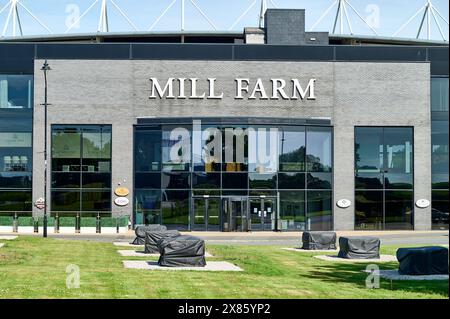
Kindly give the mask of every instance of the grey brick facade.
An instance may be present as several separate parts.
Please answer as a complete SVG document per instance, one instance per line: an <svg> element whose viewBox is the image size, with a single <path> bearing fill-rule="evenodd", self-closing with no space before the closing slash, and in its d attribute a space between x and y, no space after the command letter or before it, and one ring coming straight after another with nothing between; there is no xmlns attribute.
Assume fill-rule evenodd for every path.
<svg viewBox="0 0 450 319"><path fill-rule="evenodd" d="M112 154L112 188L120 184L133 190L133 126L139 117L203 117L234 116L297 118L329 118L334 129L334 203L339 199L346 198L354 202L354 126L414 126L414 165L415 199L424 198L431 200L430 94L430 63L302 62L214 61L122 60L48 60L52 70L49 75L49 122L48 133L50 137L50 124L111 124L113 133ZM310 78L316 78L316 100L235 100L235 78L249 78L253 84L260 77L271 93L270 78L282 78L288 81L292 78L297 78L305 85ZM199 91L207 88L206 78L217 78L217 89L224 92L223 100L159 99L149 100L151 76L165 81L170 77L199 78ZM43 153L44 143L43 106L43 79L39 70L44 61L35 59L35 85L33 181L33 200L43 196ZM339 230L352 230L354 226L354 205L343 210L334 205L334 229ZM415 207L415 229L431 229L431 207L421 209ZM132 204L122 209L113 205L113 215L125 214L132 215ZM35 209L35 215L42 213Z"/></svg>

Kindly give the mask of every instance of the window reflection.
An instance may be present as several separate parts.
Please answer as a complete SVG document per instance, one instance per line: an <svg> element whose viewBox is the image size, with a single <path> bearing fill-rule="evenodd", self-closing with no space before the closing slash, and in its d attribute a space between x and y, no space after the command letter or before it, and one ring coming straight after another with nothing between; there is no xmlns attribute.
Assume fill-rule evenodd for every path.
<svg viewBox="0 0 450 319"><path fill-rule="evenodd" d="M33 96L33 76L29 75L0 75L0 212L7 212L8 215L14 212L31 214L32 206L32 164L33 160L32 137L32 132L33 124L32 120Z"/></svg>
<svg viewBox="0 0 450 319"><path fill-rule="evenodd" d="M383 167L383 138L382 134L383 132L382 128L361 128L357 127L359 128L355 128L355 157L356 169L358 173L378 173Z"/></svg>
<svg viewBox="0 0 450 319"><path fill-rule="evenodd" d="M307 127L307 138L306 143L307 147L306 151L307 171L318 172L331 172L332 164L332 155L331 151L332 139L331 128L321 127Z"/></svg>
<svg viewBox="0 0 450 319"><path fill-rule="evenodd" d="M413 129L406 127L356 127L355 132L355 229L410 229L413 224L412 218L413 210Z"/></svg>
<svg viewBox="0 0 450 319"><path fill-rule="evenodd" d="M379 230L384 228L383 203L383 191L359 191L359 190L355 192L355 228L363 230Z"/></svg>
<svg viewBox="0 0 450 319"><path fill-rule="evenodd" d="M278 133L279 133L277 128L253 127L255 128L249 129L249 143L248 147L249 161L249 171L260 173L260 174L277 172L278 168Z"/></svg>
<svg viewBox="0 0 450 319"><path fill-rule="evenodd" d="M193 152L192 159L193 159L194 171L200 171L211 172L220 171L220 168L222 156L222 133L220 127L204 126L200 126L200 128L195 128L193 132L192 143L193 147L192 154Z"/></svg>
<svg viewBox="0 0 450 319"><path fill-rule="evenodd" d="M0 109L6 109L4 108L15 109L31 109L33 106L33 76L29 75L0 75Z"/></svg>
<svg viewBox="0 0 450 319"><path fill-rule="evenodd" d="M432 190L432 204L433 202L432 211L432 228L439 230L444 230L449 228L449 190Z"/></svg>
<svg viewBox="0 0 450 319"><path fill-rule="evenodd" d="M431 79L431 108L432 112L449 112L449 81L448 77L446 78L440 78L436 77Z"/></svg>
<svg viewBox="0 0 450 319"><path fill-rule="evenodd" d="M332 195L331 191L307 191L307 222L306 226L308 230L332 230L332 206L331 199Z"/></svg>
<svg viewBox="0 0 450 319"><path fill-rule="evenodd" d="M280 191L280 221L282 230L306 230L306 208L305 191Z"/></svg>
<svg viewBox="0 0 450 319"><path fill-rule="evenodd" d="M137 130L135 134L135 171L140 172L157 171L161 171L161 131L156 129L147 129L145 130Z"/></svg>
<svg viewBox="0 0 450 319"><path fill-rule="evenodd" d="M52 162L51 195L51 208L53 212L69 212L73 213L82 212L88 212L111 211L111 125L106 125L53 125L51 138Z"/></svg>
<svg viewBox="0 0 450 319"><path fill-rule="evenodd" d="M147 223L151 221L160 221L171 228L184 229L199 227L195 222L195 212L188 213L196 207L195 200L207 198L212 199L222 196L248 196L272 198L276 199L280 189L280 198L279 207L283 229L295 230L304 229L319 230L329 230L332 226L331 190L332 186L332 130L328 127L285 126L281 128L271 126L227 124L202 123L193 121L191 125L155 125L135 127L135 223ZM143 204L153 205L152 199L159 194L160 204L153 209L145 209ZM306 174L308 174L308 188L317 190L308 192L311 202L306 201Z"/></svg>
<svg viewBox="0 0 450 319"><path fill-rule="evenodd" d="M306 148L305 144L306 142L305 127L283 127L280 131L280 143L279 141L280 149L280 154L279 158L280 164L280 171L285 171L289 172L294 171L305 171L305 152Z"/></svg>
<svg viewBox="0 0 450 319"><path fill-rule="evenodd" d="M432 160L432 229L448 229L449 218L448 207L449 175L449 85L449 81L448 77L433 77L431 80L431 116L432 120L431 124Z"/></svg>
<svg viewBox="0 0 450 319"><path fill-rule="evenodd" d="M279 181L278 188L281 189L305 189L305 174L303 173L279 173L278 176Z"/></svg>
<svg viewBox="0 0 450 319"><path fill-rule="evenodd" d="M407 174L412 173L412 128L385 128L384 130L385 152L386 156L385 157L385 167L388 172L393 173L405 173Z"/></svg>
<svg viewBox="0 0 450 319"><path fill-rule="evenodd" d="M222 141L223 145L222 164L223 162L222 170L225 172L243 172L248 171L249 157L248 159L249 149L249 131L246 126L240 125L242 126L224 126L222 129Z"/></svg>
<svg viewBox="0 0 450 319"><path fill-rule="evenodd" d="M163 126L162 131L162 155L163 171L190 171L191 153L191 145L190 126Z"/></svg>
<svg viewBox="0 0 450 319"><path fill-rule="evenodd" d="M170 228L184 230L188 229L189 216L190 206L190 191L172 191L162 190L162 222Z"/></svg>

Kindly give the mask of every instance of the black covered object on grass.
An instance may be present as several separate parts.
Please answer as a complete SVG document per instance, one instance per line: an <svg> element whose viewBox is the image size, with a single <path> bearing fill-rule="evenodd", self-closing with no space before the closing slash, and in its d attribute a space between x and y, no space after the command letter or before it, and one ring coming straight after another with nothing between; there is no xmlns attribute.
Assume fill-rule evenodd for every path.
<svg viewBox="0 0 450 319"><path fill-rule="evenodd" d="M165 238L161 239L158 244L160 255L158 263L160 266L173 267L202 267L206 266L205 253L205 244L204 240L193 236L184 235L179 237Z"/></svg>
<svg viewBox="0 0 450 319"><path fill-rule="evenodd" d="M302 235L302 249L309 250L332 250L336 249L336 233L327 231L305 231Z"/></svg>
<svg viewBox="0 0 450 319"><path fill-rule="evenodd" d="M147 231L163 231L167 230L166 226L157 224L153 224L149 225L140 225L136 226L135 231L136 237L132 243L130 244L139 245L144 245L145 243L145 235Z"/></svg>
<svg viewBox="0 0 450 319"><path fill-rule="evenodd" d="M406 248L399 248L396 253L399 264L399 273L403 275L428 275L447 274L449 273L448 248L436 246L432 246L428 247Z"/></svg>
<svg viewBox="0 0 450 319"><path fill-rule="evenodd" d="M380 259L380 239L375 237L340 237L339 242L340 250L337 256L341 258L352 259Z"/></svg>
<svg viewBox="0 0 450 319"><path fill-rule="evenodd" d="M158 245L157 245L160 240L164 238L176 237L182 235L176 230L167 230L163 231L147 231L145 235L145 247L144 251L146 254L159 253Z"/></svg>

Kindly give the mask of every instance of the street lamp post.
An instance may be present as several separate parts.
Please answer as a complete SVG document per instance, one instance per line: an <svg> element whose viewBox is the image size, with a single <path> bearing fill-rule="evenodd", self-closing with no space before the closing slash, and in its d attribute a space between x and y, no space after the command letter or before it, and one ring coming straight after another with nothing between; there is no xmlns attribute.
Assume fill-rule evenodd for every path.
<svg viewBox="0 0 450 319"><path fill-rule="evenodd" d="M47 80L47 72L51 70L51 69L46 59L41 69L44 75L44 103L42 104L44 107L44 124L45 128L44 139L44 209L43 232L43 237L46 238L47 236L47 222L48 224L47 217L47 168L48 164L47 157L47 112L48 102L47 87L48 89Z"/></svg>

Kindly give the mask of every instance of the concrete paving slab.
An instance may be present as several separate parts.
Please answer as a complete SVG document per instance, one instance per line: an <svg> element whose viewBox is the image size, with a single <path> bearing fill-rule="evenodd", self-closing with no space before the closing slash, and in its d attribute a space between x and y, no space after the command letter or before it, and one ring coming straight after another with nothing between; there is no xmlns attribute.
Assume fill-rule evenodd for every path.
<svg viewBox="0 0 450 319"><path fill-rule="evenodd" d="M158 265L157 262L147 261L123 261L124 267L130 269L154 270L169 271L189 271L187 270L194 271L243 271L243 269L231 263L223 261L211 261L206 263L208 264L204 267L163 267Z"/></svg>
<svg viewBox="0 0 450 319"><path fill-rule="evenodd" d="M304 253L317 253L322 252L324 253L339 252L339 249L329 250L306 250L301 248L285 247L284 248L280 248L284 250L299 252Z"/></svg>
<svg viewBox="0 0 450 319"><path fill-rule="evenodd" d="M397 261L397 260L396 256L390 255L380 255L380 259L351 259L341 258L335 255L334 256L326 255L318 255L316 256L312 256L315 258L327 261L336 262L342 262L361 263L365 263L386 262L390 262Z"/></svg>
<svg viewBox="0 0 450 319"><path fill-rule="evenodd" d="M0 240L13 240L17 238L19 236L5 235L0 235Z"/></svg>
<svg viewBox="0 0 450 319"><path fill-rule="evenodd" d="M116 246L125 247L142 248L145 246L143 245L135 245L128 242L114 242L112 243Z"/></svg>
<svg viewBox="0 0 450 319"><path fill-rule="evenodd" d="M149 257L149 256L153 257L158 257L161 255L158 253L151 254L147 254L142 250L118 250L118 252L121 256L132 257ZM205 257L213 257L210 253L206 252L205 253Z"/></svg>
<svg viewBox="0 0 450 319"><path fill-rule="evenodd" d="M449 275L443 275L439 274L433 275L403 275L398 272L398 270L380 270L380 277L385 279L392 280L406 281L407 280L418 280L422 281L422 280L426 281L435 280L449 280ZM372 273L369 271L365 271L363 272L367 272Z"/></svg>

